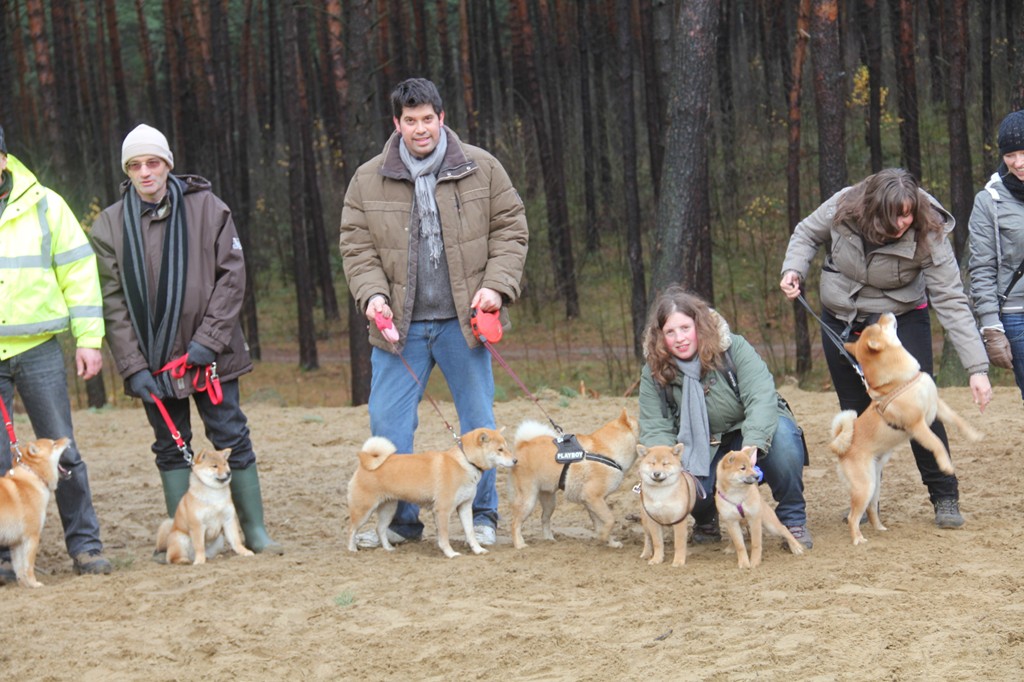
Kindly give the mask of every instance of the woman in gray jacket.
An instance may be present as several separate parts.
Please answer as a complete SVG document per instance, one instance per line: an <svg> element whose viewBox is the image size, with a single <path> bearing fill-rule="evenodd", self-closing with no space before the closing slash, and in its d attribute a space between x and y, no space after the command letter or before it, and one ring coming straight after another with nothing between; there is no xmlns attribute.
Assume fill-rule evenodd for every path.
<svg viewBox="0 0 1024 682"><path fill-rule="evenodd" d="M982 411L991 399L987 357L974 323L951 244L946 237L956 225L952 215L918 185L915 179L904 169L885 169L834 195L796 226L787 249L780 287L789 300L797 299L815 254L825 244L830 245L822 267L820 286L823 324L844 339L852 338L885 311L897 315L898 335L905 348L919 361L922 371L932 374L933 358L929 306L933 306L970 377L970 385L975 402ZM935 510L935 523L942 528L962 527L957 477L940 472L931 453L913 440L911 449ZM843 359L838 348L822 329L823 349L841 409L865 410L872 402L854 368ZM948 449L948 440L943 425L937 420L931 428Z"/></svg>
<svg viewBox="0 0 1024 682"><path fill-rule="evenodd" d="M983 190L977 194L969 223L970 239L969 269L971 280L971 296L990 360L994 364L1014 371L1015 379L1024 397L1024 283L1018 281L1017 269L1024 267L1024 111L1017 111L1008 115L1000 125L998 141L1002 162Z"/></svg>

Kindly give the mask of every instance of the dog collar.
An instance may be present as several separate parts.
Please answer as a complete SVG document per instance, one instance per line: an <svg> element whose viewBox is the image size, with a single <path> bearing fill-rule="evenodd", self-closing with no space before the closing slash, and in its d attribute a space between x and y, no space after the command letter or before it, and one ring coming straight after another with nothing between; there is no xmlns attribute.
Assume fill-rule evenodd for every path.
<svg viewBox="0 0 1024 682"><path fill-rule="evenodd" d="M719 489L717 492L718 497L723 500L736 507L739 513L741 518L745 518L745 512L743 508L742 503L737 504L728 499Z"/></svg>

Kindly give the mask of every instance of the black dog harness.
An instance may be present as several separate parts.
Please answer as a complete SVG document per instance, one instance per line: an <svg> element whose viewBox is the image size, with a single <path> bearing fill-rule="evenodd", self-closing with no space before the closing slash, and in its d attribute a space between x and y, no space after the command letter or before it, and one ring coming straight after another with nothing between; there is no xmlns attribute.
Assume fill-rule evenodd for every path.
<svg viewBox="0 0 1024 682"><path fill-rule="evenodd" d="M578 442L574 434L564 434L553 439L557 449L555 455L556 463L562 463L563 467L559 478L558 489L564 491L568 471L571 464L586 460L599 462L622 472L622 467L614 460L606 456L586 451Z"/></svg>

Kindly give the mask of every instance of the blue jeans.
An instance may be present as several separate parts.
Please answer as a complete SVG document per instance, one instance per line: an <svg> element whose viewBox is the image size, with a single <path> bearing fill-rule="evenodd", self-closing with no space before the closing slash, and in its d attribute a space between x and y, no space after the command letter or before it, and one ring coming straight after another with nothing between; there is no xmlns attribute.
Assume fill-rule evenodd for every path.
<svg viewBox="0 0 1024 682"><path fill-rule="evenodd" d="M775 511L778 518L787 527L806 525L806 506L803 491L802 471L805 460L805 455L801 430L791 418L780 415L771 446L766 457L757 461L757 465L761 470L777 504ZM699 523L705 523L715 516L714 491L717 464L729 452L741 449L743 445L742 432L736 431L722 436L722 442L713 458L709 475L705 477L698 477L707 492L706 499L698 501L693 510L693 517Z"/></svg>
<svg viewBox="0 0 1024 682"><path fill-rule="evenodd" d="M1013 369L1016 383L1024 399L1024 314L1015 314L1000 315L1006 335L1011 347Z"/></svg>
<svg viewBox="0 0 1024 682"><path fill-rule="evenodd" d="M240 408L240 395L238 379L222 382L223 401L219 404L212 404L207 391L191 394L205 428L205 435L214 448L220 450L230 447L229 465L234 470L246 469L256 461L246 417ZM155 404L143 403L156 439L151 448L155 456L157 468L162 471L189 468L188 464L176 444L169 429ZM164 398L163 402L172 421L191 451L192 431L190 420L190 404L188 399Z"/></svg>
<svg viewBox="0 0 1024 682"><path fill-rule="evenodd" d="M388 438L396 447L398 453L413 453L414 433L418 425L418 407L431 372L435 366L440 367L452 396L458 417L460 435L480 427L495 428L493 409L494 384L490 353L483 347L469 348L457 318L411 323L401 355L417 375L419 385L413 378L399 356L375 347L371 350L372 373L369 408L371 434ZM498 502L495 469L483 472L473 504L474 524L496 527ZM390 528L406 538L417 538L422 534L423 525L419 520L419 506L401 501ZM443 428L442 417L437 416L436 427Z"/></svg>
<svg viewBox="0 0 1024 682"><path fill-rule="evenodd" d="M84 552L102 550L98 520L92 502L86 465L82 460L74 439L64 359L60 345L54 337L38 346L0 362L0 394L11 417L15 388L31 423L36 438L58 439L66 436L73 442L62 454L60 461L70 474L70 478L59 480L55 496L69 554L73 557ZM0 474L6 473L12 466L12 453L6 429L0 429ZM19 441L24 445L27 434L16 434Z"/></svg>

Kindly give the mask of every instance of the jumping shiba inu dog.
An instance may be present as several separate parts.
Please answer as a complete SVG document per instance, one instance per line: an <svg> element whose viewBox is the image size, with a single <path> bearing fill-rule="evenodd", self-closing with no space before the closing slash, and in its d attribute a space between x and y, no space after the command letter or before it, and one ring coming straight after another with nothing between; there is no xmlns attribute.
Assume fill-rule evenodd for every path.
<svg viewBox="0 0 1024 682"><path fill-rule="evenodd" d="M467 541L475 555L488 552L477 542L473 529L472 504L482 472L497 466L512 467L516 462L509 452L501 431L480 427L462 436L460 444L447 450L395 455L396 447L387 438L371 437L365 442L359 454L360 462L348 484L348 505L350 517L348 550L357 551L355 536L359 528L377 510L377 531L382 547L391 552L394 548L387 538L387 530L400 500L432 508L438 537L438 546L449 559L460 555L451 548L449 537L449 523L452 510L457 510Z"/></svg>
<svg viewBox="0 0 1024 682"><path fill-rule="evenodd" d="M36 588L43 586L35 577L34 569L41 533L44 526L46 510L51 494L56 488L60 473L59 458L70 444L70 439L64 438L57 440L41 439L23 444L20 458L15 457L9 472L0 478L0 544L10 548L12 566L21 586Z"/></svg>
<svg viewBox="0 0 1024 682"><path fill-rule="evenodd" d="M716 469L716 486L715 503L721 524L726 528L736 551L739 568L755 568L760 565L762 558L762 529L785 540L793 554L802 554L805 548L779 520L771 506L763 502L758 486L759 478L756 468L757 456L757 447L750 446L741 450L727 453L719 462ZM747 525L751 542L750 554L748 558L741 527Z"/></svg>
<svg viewBox="0 0 1024 682"><path fill-rule="evenodd" d="M683 470L681 463L684 445L678 444L673 447L665 446L654 446L647 448L642 445L636 447L640 460L638 466L641 480L639 488L641 507L641 520L644 533L644 547L639 558L648 560L649 565L661 564L664 559L664 544L663 529L667 527L673 529L674 552L673 567L685 566L687 547L687 519L697 500L697 482L695 478Z"/></svg>
<svg viewBox="0 0 1024 682"><path fill-rule="evenodd" d="M556 505L556 493L562 486L567 500L583 504L590 516L600 540L612 547L620 548L623 544L611 536L615 518L605 499L620 486L626 473L635 461L639 424L623 410L621 415L592 434L577 436L578 443L586 454L584 458L569 464L556 461L557 445L553 442L556 435L552 429L535 421L524 421L517 430L515 440L517 463L509 478L509 488L512 495L512 544L518 549L527 547L522 535L522 526L539 499L541 503L543 539L555 540L551 529L551 516Z"/></svg>
<svg viewBox="0 0 1024 682"><path fill-rule="evenodd" d="M878 516L881 473L894 448L912 438L932 452L939 467L944 473L952 474L954 469L947 450L929 427L938 416L945 424L952 424L972 442L983 437L940 398L932 377L920 371L920 364L902 345L896 333L896 320L894 314L886 313L876 323L865 327L857 341L844 344L862 368L872 403L859 417L853 410L842 411L833 420L831 450L838 456L838 471L850 488L851 500L848 521L853 545L867 542L860 530L859 521L865 510L875 530L886 531Z"/></svg>
<svg viewBox="0 0 1024 682"><path fill-rule="evenodd" d="M244 546L235 508L232 501L230 487L231 473L227 458L231 449L218 451L202 450L193 460L188 491L180 500L173 519L166 519L159 527L156 544L157 553L166 551L167 563L185 564L190 562L195 565L202 564L220 552L226 539L230 547L240 556L253 556L253 552Z"/></svg>

